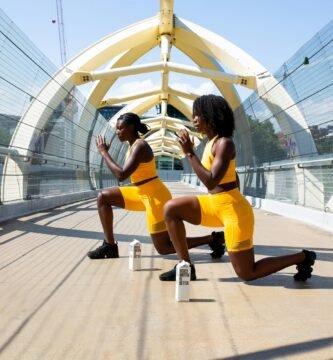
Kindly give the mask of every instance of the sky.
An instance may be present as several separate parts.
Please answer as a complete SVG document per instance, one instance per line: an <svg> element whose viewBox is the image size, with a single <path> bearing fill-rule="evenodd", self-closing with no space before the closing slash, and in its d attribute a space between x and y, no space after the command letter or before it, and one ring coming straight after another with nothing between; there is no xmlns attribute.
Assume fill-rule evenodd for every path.
<svg viewBox="0 0 333 360"><path fill-rule="evenodd" d="M195 23L225 38L244 50L270 71L274 72L302 46L333 18L333 0L234 0L230 1L220 0L174 0L174 11L177 16ZM159 12L160 0L96 0L92 1L84 0L62 0L68 56L70 58L102 38L120 29L139 21L154 16ZM51 21L57 19L56 0L0 0L1 8L14 22L57 67L61 65L57 24ZM138 85L148 87L154 82L154 77L146 76L136 81L127 79L118 85L118 91L124 93L130 89L133 93ZM182 83L183 88L200 93L209 91L210 87L206 80L201 79L193 80L188 79ZM159 61L158 57L151 61Z"/></svg>

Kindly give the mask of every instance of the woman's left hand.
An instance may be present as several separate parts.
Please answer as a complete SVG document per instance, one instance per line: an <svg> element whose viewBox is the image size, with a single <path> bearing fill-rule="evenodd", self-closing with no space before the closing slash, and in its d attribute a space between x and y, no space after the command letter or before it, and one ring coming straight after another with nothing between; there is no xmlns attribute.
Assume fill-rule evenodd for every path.
<svg viewBox="0 0 333 360"><path fill-rule="evenodd" d="M194 152L193 147L194 149L194 138L191 139L187 130L185 129L179 130L176 134L178 138L178 141L182 149L185 154L192 153Z"/></svg>
<svg viewBox="0 0 333 360"><path fill-rule="evenodd" d="M96 145L97 149L100 153L101 155L103 152L107 152L107 154L110 148L111 144L111 143L108 145L106 144L105 137L101 136L103 135L98 135L96 139Z"/></svg>

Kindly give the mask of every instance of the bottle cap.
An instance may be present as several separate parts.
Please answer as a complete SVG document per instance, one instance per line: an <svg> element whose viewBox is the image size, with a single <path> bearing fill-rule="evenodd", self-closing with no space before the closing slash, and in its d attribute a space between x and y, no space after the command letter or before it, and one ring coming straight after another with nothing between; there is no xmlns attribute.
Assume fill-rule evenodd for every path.
<svg viewBox="0 0 333 360"><path fill-rule="evenodd" d="M135 239L130 243L130 245L135 246L136 245L140 245L141 244L139 240Z"/></svg>

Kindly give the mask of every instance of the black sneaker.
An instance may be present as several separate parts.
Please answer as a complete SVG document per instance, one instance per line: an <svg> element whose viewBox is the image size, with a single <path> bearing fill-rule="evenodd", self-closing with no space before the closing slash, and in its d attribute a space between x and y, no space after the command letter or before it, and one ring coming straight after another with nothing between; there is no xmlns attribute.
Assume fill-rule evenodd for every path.
<svg viewBox="0 0 333 360"><path fill-rule="evenodd" d="M104 240L102 245L94 250L88 252L87 255L90 259L95 259L114 258L119 258L118 248L118 244L110 244L108 243Z"/></svg>
<svg viewBox="0 0 333 360"><path fill-rule="evenodd" d="M313 270L312 267L314 265L316 258L316 253L312 251L304 250L303 249L304 256L305 254L305 259L302 263L298 264L296 268L297 268L298 272L294 275L294 280L297 281L305 281L309 278L311 278L311 274Z"/></svg>
<svg viewBox="0 0 333 360"><path fill-rule="evenodd" d="M212 235L213 239L209 244L208 242L209 247L214 251L210 254L213 259L221 258L224 255L225 251L225 242L224 233L223 231L217 232L213 231L211 235Z"/></svg>
<svg viewBox="0 0 333 360"><path fill-rule="evenodd" d="M162 281L176 281L176 266L178 265L175 265L174 268L169 271L160 274L159 279ZM191 269L191 273L190 280L192 281L196 280L196 273L195 268L193 264L190 264Z"/></svg>

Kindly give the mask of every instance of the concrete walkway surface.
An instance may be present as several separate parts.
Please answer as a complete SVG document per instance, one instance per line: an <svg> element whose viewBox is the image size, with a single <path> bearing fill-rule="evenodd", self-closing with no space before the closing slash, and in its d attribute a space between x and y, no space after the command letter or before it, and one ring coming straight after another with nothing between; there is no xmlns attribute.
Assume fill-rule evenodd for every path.
<svg viewBox="0 0 333 360"><path fill-rule="evenodd" d="M316 251L318 257L312 278L304 283L293 282L294 266L265 278L245 283L237 279L226 253L222 260L211 261L208 246L190 250L196 266L198 280L191 283L191 302L178 304L174 299L175 283L163 283L157 278L161 272L171 269L177 262L176 255L160 256L153 248L146 226L144 213L115 209L115 233L119 243L120 259L93 260L86 257L87 252L99 245L103 236L97 213L95 199L20 218L0 225L0 359L48 360L149 359L156 360L193 359L333 359L333 234L277 215L256 210L255 246L256 258L289 254L304 248ZM132 272L128 270L128 245L136 237L143 245L141 271ZM174 196L195 194L196 190L179 183L167 183ZM216 229L187 225L188 235L204 235Z"/></svg>

